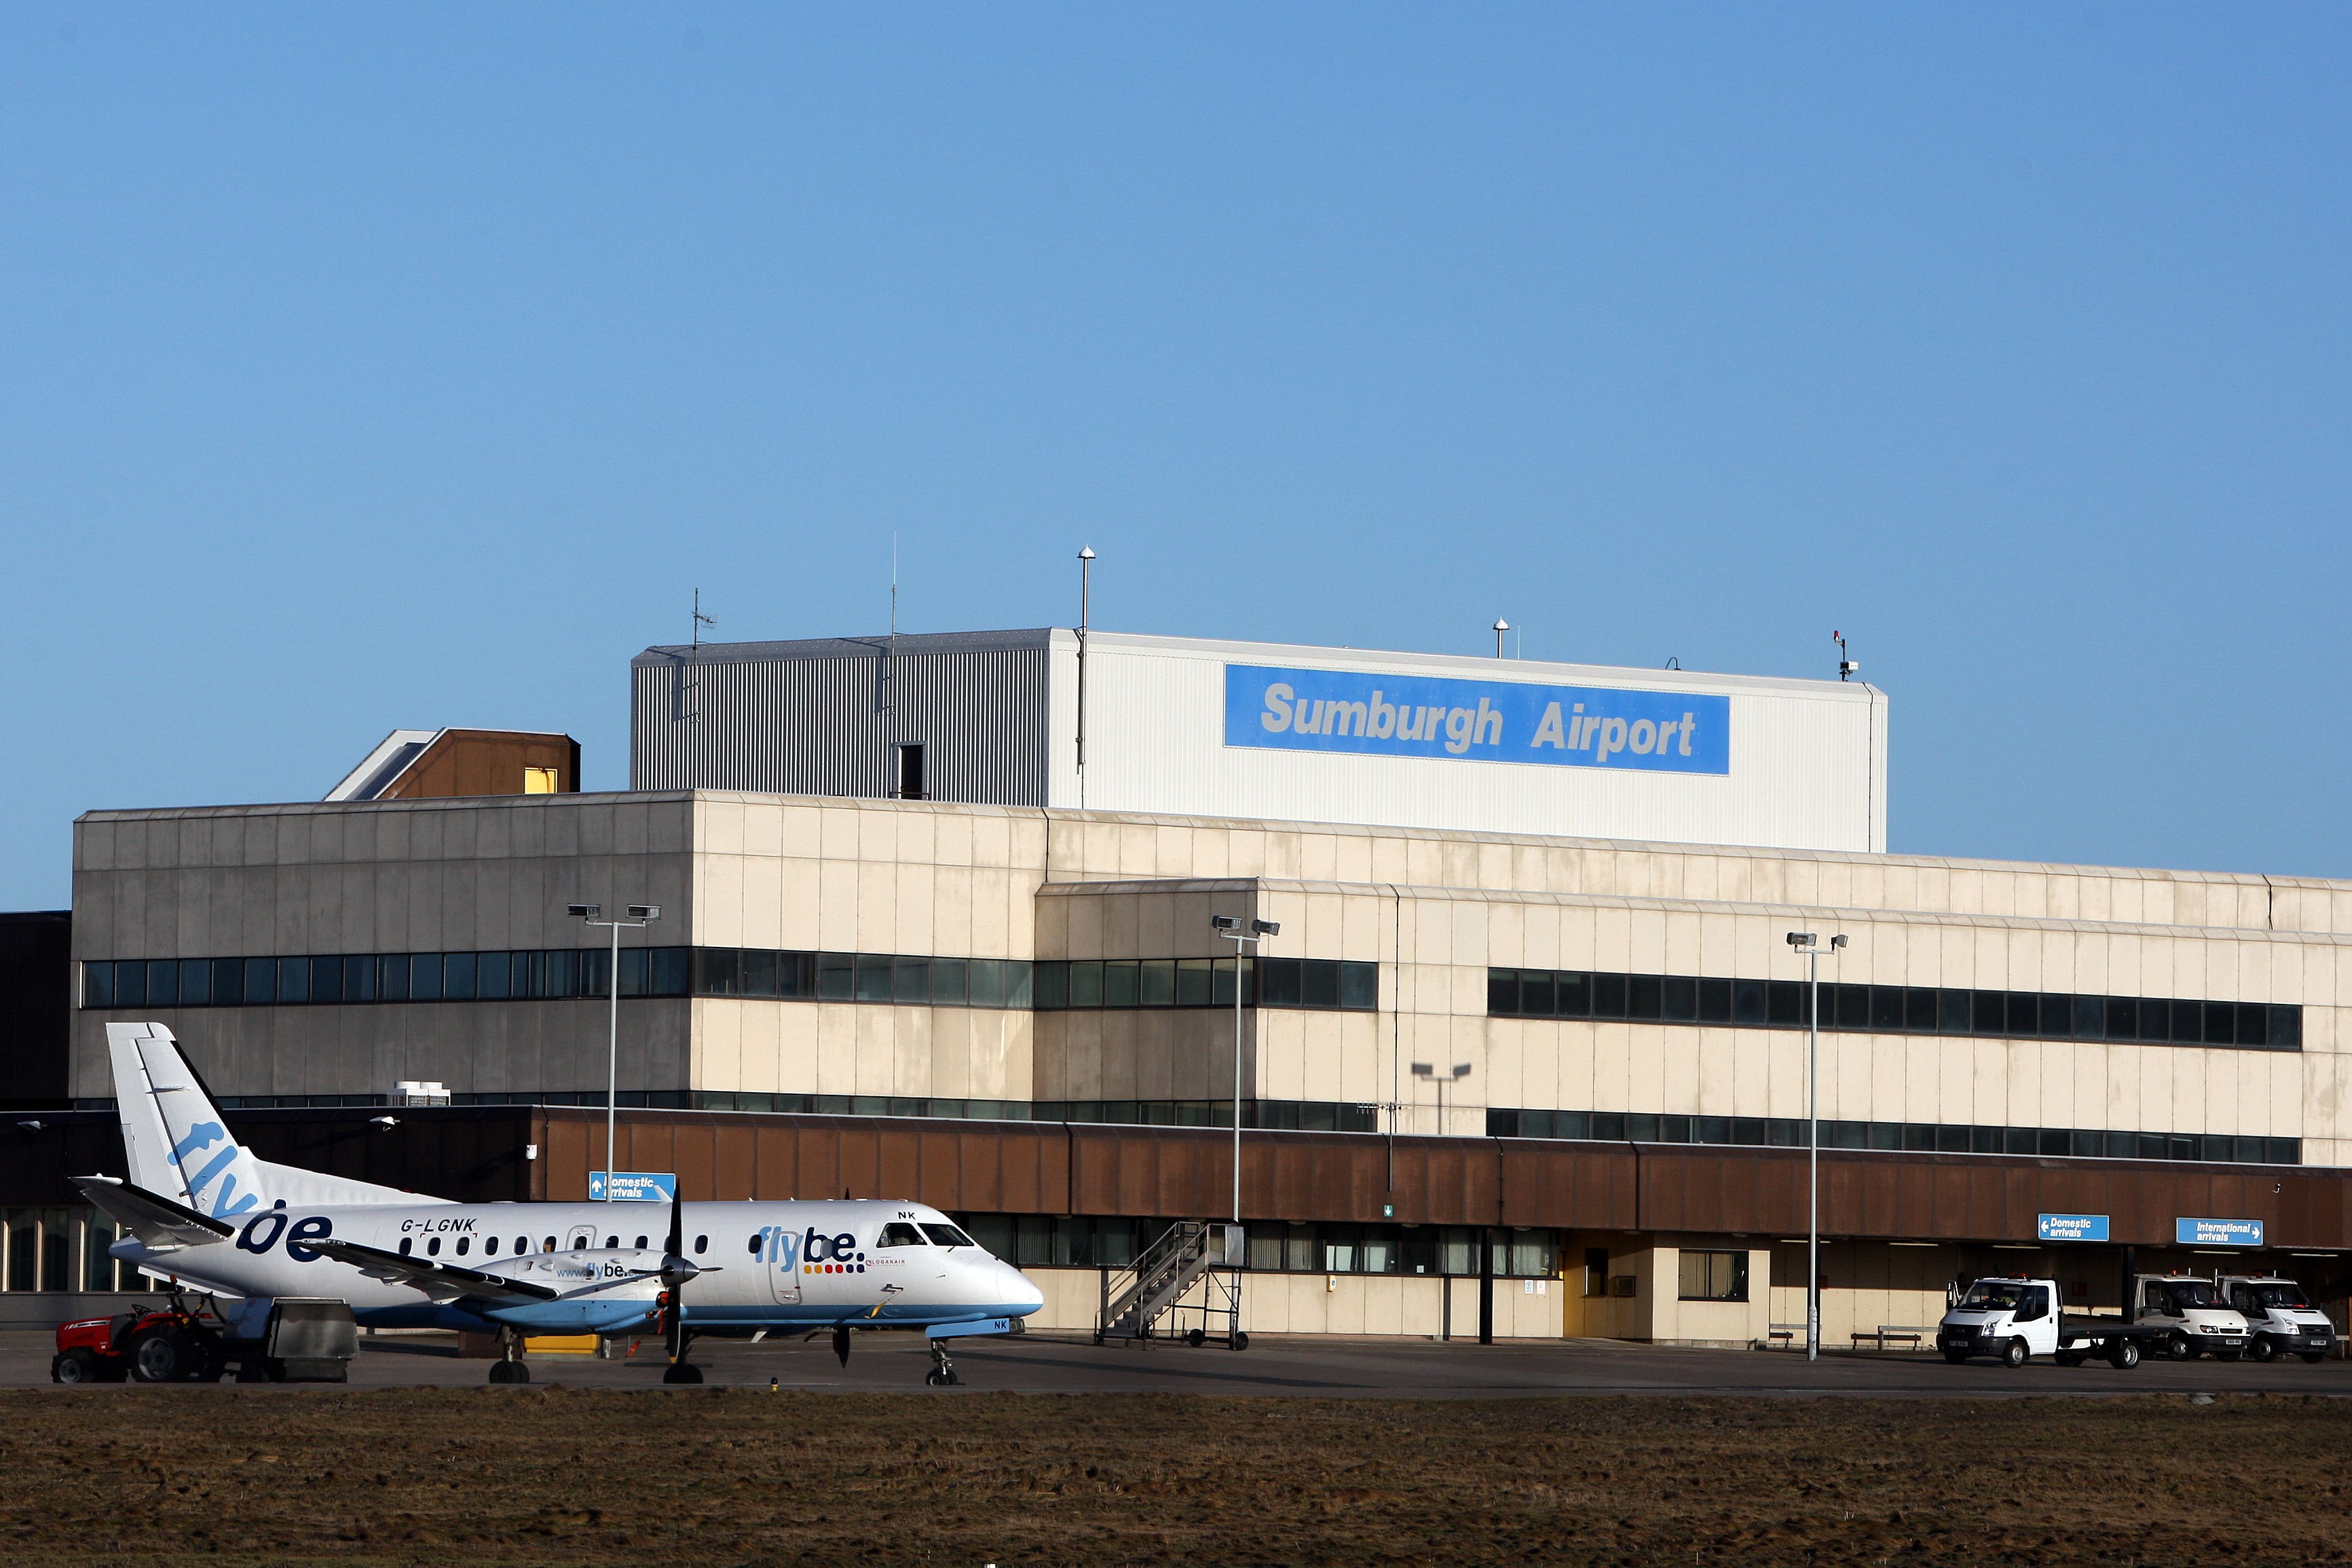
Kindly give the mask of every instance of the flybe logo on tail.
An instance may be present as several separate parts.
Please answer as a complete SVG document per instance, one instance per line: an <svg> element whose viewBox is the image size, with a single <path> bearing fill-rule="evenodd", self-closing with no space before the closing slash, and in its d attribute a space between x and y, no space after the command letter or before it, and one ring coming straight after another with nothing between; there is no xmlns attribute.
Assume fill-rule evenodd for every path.
<svg viewBox="0 0 2352 1568"><path fill-rule="evenodd" d="M1661 773L1727 774L1729 771L1729 699L1721 695L1553 686L1233 665L1226 668L1226 746L1538 763Z"/></svg>
<svg viewBox="0 0 2352 1568"><path fill-rule="evenodd" d="M217 1218L241 1214L258 1205L259 1194L238 1194L236 1180L229 1169L244 1152L219 1122L207 1121L196 1123L168 1153L169 1163L180 1168L193 1204L202 1209L206 1191L217 1179L221 1188L211 1200L211 1214ZM198 1169L191 1171L191 1163L216 1142L225 1145Z"/></svg>

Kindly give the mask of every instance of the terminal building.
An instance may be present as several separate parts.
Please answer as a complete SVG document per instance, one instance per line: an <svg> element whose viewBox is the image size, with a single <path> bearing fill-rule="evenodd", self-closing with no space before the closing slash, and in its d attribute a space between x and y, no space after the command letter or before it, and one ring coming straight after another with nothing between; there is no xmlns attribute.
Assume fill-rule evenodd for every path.
<svg viewBox="0 0 2352 1568"><path fill-rule="evenodd" d="M2114 1308L2126 1270L2254 1266L2293 1275L2340 1311L2352 1279L2352 1131L2344 1005L2352 884L2277 877L1953 860L1885 853L1886 698L1864 685L1052 631L652 648L633 663L631 790L583 795L561 736L430 776L476 783L285 804L92 812L78 821L60 1107L0 1150L7 1293L119 1285L63 1174L110 1166L106 1021L164 1021L263 1154L463 1197L579 1198L602 1152L611 953L569 906L658 908L619 948L618 1079L625 1168L677 1171L689 1196L908 1195L946 1208L1047 1287L1046 1328L1090 1325L1100 1276L1174 1219L1227 1216L1236 1110L1253 1331L1611 1336L1687 1343L1762 1343L1803 1315L1810 973L1789 933L1817 935L1826 1335L1935 1321L1950 1280L2030 1269L2062 1280L2073 1304ZM2106 1243L2042 1242L2042 1216L2095 1216ZM1249 954L1211 926L1219 914L1280 928ZM2237 1220L2227 1256L2190 1240Z"/></svg>

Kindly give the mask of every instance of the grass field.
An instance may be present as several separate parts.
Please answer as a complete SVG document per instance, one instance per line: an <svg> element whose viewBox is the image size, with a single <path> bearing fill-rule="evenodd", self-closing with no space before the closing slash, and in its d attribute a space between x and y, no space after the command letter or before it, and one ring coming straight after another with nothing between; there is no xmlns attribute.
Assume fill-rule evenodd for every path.
<svg viewBox="0 0 2352 1568"><path fill-rule="evenodd" d="M0 1541L12 1563L118 1563L214 1554L241 1563L1354 1563L2241 1564L2338 1563L2352 1555L2352 1401L2284 1396L1931 1401L1592 1398L1435 1403L989 1394L821 1395L714 1390L596 1394L551 1388L341 1392L106 1388L0 1392Z"/></svg>

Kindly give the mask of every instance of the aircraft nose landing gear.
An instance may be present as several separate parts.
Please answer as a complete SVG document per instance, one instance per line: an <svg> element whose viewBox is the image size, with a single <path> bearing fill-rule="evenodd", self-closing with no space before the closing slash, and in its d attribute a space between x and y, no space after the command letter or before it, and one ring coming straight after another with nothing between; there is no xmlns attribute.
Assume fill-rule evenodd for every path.
<svg viewBox="0 0 2352 1568"><path fill-rule="evenodd" d="M959 1384L960 1379L947 1352L947 1341L934 1337L929 1342L934 1365L925 1377L926 1385L941 1386Z"/></svg>
<svg viewBox="0 0 2352 1568"><path fill-rule="evenodd" d="M521 1358L520 1337L512 1328L502 1328L500 1331L500 1359L493 1363L488 1374L488 1382L494 1384L526 1384L531 1381L529 1366Z"/></svg>

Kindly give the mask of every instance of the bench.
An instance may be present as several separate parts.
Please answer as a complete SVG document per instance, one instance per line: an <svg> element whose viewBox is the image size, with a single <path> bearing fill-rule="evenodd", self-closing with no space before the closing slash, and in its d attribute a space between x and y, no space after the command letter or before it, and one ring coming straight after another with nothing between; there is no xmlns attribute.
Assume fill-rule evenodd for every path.
<svg viewBox="0 0 2352 1568"><path fill-rule="evenodd" d="M1874 1331L1854 1331L1849 1335L1855 1349L1867 1341L1874 1342L1877 1350L1884 1352L1891 1342L1904 1342L1916 1351L1927 1337L1938 1331L1932 1326L1905 1325L1880 1325Z"/></svg>

